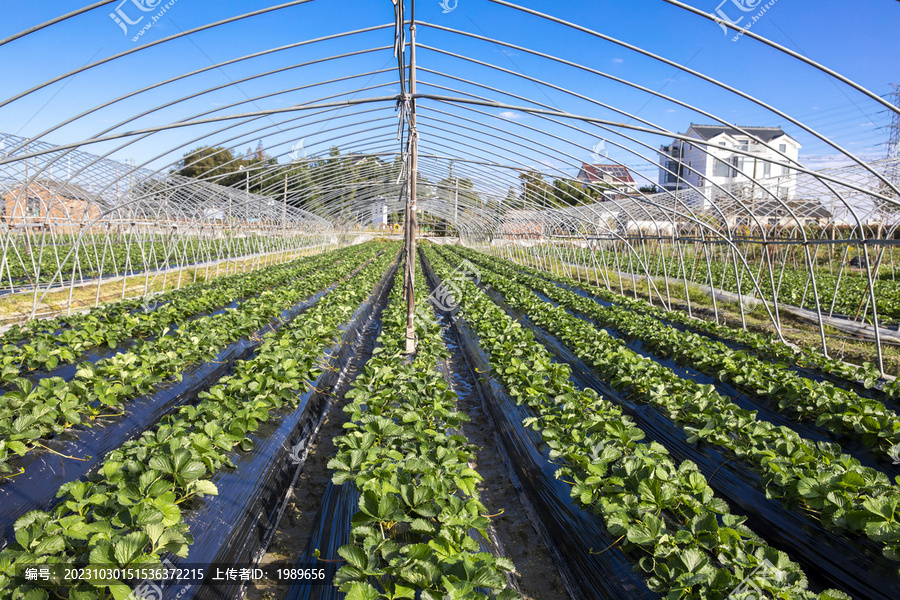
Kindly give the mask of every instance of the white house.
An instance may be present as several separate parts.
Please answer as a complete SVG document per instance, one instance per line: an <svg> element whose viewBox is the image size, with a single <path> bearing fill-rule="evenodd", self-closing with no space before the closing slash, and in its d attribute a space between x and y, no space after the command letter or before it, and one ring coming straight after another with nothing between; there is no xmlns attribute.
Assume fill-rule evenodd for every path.
<svg viewBox="0 0 900 600"><path fill-rule="evenodd" d="M692 124L684 136L704 141L704 144L692 144L684 140L674 140L670 145L661 147L659 151L659 186L670 191L689 189L693 186L703 189L703 194L709 202L719 196L726 195L717 185L730 191L744 188L752 182L751 178L763 183L759 186L752 186L755 194L764 199L772 197L763 190L762 184L780 199L789 200L796 194L796 173L774 162L784 163L797 160L801 144L789 136L779 127L740 127L746 134L731 126ZM748 154L738 154L735 150L743 151ZM752 140L750 134L762 142Z"/></svg>
<svg viewBox="0 0 900 600"><path fill-rule="evenodd" d="M382 198L377 198L372 202L371 209L371 220L372 226L379 228L383 228L387 226L388 222L388 206L386 201Z"/></svg>

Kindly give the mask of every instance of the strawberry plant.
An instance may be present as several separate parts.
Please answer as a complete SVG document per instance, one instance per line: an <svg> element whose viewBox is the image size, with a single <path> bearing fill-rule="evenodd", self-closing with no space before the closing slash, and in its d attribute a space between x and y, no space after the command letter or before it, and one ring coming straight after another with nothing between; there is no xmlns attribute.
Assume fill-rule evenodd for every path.
<svg viewBox="0 0 900 600"><path fill-rule="evenodd" d="M732 350L726 344L668 326L654 318L616 305L602 306L590 299L565 289L519 273L509 264L464 252L466 256L485 266L501 271L503 275L542 293L563 307L585 316L601 326L613 328L630 338L641 341L643 346L663 357L672 357L680 362L749 394L773 400L780 411L787 412L797 421L810 421L832 432L857 438L868 446L873 446L885 456L900 440L900 417L880 402L837 387L830 383L806 379L782 365L760 360L750 352Z"/></svg>
<svg viewBox="0 0 900 600"><path fill-rule="evenodd" d="M352 418L344 427L347 433L333 440L339 452L329 463L335 485L355 485L361 492L359 511L352 519L351 542L338 550L346 564L336 574L335 584L351 598L442 600L446 598L512 600L521 596L508 587L503 572L514 570L510 560L481 551L470 531L487 539L488 511L480 501L477 486L482 477L467 465L474 457L471 447L458 430L469 417L455 410L456 397L437 368L437 361L449 356L443 344L438 323L416 319L417 352L410 364L404 360L406 316L402 278L397 277L383 317L383 329L378 341L380 345L346 396L352 400L344 409ZM423 278L416 277L416 295L420 315L430 310Z"/></svg>
<svg viewBox="0 0 900 600"><path fill-rule="evenodd" d="M121 412L121 405L128 400L151 392L157 384L179 377L186 366L215 358L228 344L253 334L267 326L286 309L322 290L335 280L331 270L322 270L277 289L265 292L244 302L239 308L196 320L166 335L167 330L154 340L137 342L129 351L92 363L81 363L73 379L69 381L56 377L42 379L36 387L21 377L13 382L15 389L2 396L4 401L0 406L0 436L11 441L0 449L0 474L14 471L9 461L11 451L21 456L39 446L41 439L58 434L75 425L89 425L98 418ZM345 274L353 268L354 263L339 263ZM381 250L376 246L369 246L368 251L370 257Z"/></svg>
<svg viewBox="0 0 900 600"><path fill-rule="evenodd" d="M578 356L595 369L618 390L629 393L630 397L659 407L686 432L689 442L702 441L728 449L739 459L748 463L759 473L767 496L780 499L788 508L801 508L820 519L825 527L868 535L873 541L883 544L883 554L893 560L900 559L900 538L893 539L880 530L870 531L866 528L867 521L881 517L872 512L867 503L900 497L900 489L882 473L862 465L855 459L842 453L839 445L805 440L788 428L756 420L756 413L744 410L717 393L713 387L682 378L653 360L639 355L604 331L543 301L524 286L514 282L516 275L510 272L499 274L484 269L482 279L504 295L508 303L526 313L534 323L556 335Z"/></svg>
<svg viewBox="0 0 900 600"><path fill-rule="evenodd" d="M279 330L268 332L256 356L236 364L234 372L204 393L200 403L163 418L154 428L109 454L101 468L86 480L63 485L57 494L62 500L52 512L32 511L16 522L16 542L0 553L0 598L24 597L36 600L47 600L48 590L12 578L15 567L33 562L124 566L158 563L165 552L186 558L192 539L184 520L184 511L191 510L197 498L219 493L210 479L215 470L233 465L228 453L247 450L252 442L246 435L267 421L279 418L279 411L296 409L308 381L315 380L324 367L322 355L341 335L340 325L350 318L395 257L384 254L351 278L343 282L310 309ZM96 598L126 600L132 591L124 582L94 585L88 582L52 591L56 597L83 600ZM333 279L344 266L324 270Z"/></svg>
<svg viewBox="0 0 900 600"><path fill-rule="evenodd" d="M670 598L725 598L747 575L766 561L779 565L779 577L762 583L761 589L778 598L813 598L817 596L806 590L806 579L799 567L782 553L767 546L762 539L744 525L744 518L731 513L726 503L717 498L693 462L686 461L676 466L660 443L641 444L644 435L617 406L590 390L578 391L569 380L569 366L553 364L546 350L524 329L513 321L470 282L463 282L463 296L459 299L461 315L479 337L481 348L490 355L491 376L504 385L516 401L530 407L534 414L525 424L537 430L562 464L556 475L572 484L572 497L583 506L597 510L609 531L625 549L642 555L635 567L647 574L649 588ZM448 276L453 271L433 247L427 246L424 251L438 276ZM847 598L839 592L828 591L821 598ZM566 313L560 309L555 315L558 320Z"/></svg>
<svg viewBox="0 0 900 600"><path fill-rule="evenodd" d="M272 267L250 273L241 273L191 285L155 296L153 301L159 306L154 310L141 310L142 298L113 303L92 309L88 313L63 316L48 320L30 321L25 327L14 326L0 338L0 364L4 367L1 376L4 381L11 381L26 371L34 369L52 370L59 364L75 363L84 352L99 345L114 348L123 340L157 333L166 327L185 322L188 317L231 304L237 298L245 298L284 284L307 274L336 259L338 255L330 253L328 257L321 256Z"/></svg>

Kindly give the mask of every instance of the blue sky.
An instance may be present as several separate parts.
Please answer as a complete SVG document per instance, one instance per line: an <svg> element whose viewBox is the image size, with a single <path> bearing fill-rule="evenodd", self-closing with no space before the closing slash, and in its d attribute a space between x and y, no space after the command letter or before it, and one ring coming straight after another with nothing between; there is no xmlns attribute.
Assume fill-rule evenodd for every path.
<svg viewBox="0 0 900 600"><path fill-rule="evenodd" d="M717 25L659 0L579 2L562 0L522 3L526 6L568 20L682 63L775 106L867 159L885 155L889 113L870 99L810 67L745 37L734 43ZM393 21L390 0L319 0L231 24L139 52L46 87L0 109L0 131L32 137L106 101L181 74L244 55L323 36ZM833 165L835 151L778 117L734 95L628 49L484 0L460 0L446 13L438 0L417 1L417 19L537 50L678 98L734 123L783 127L805 145L801 153L815 166ZM824 64L882 96L890 93L890 83L900 83L900 61L895 32L900 20L900 1L872 0L857 2L776 0L751 30ZM0 47L2 97L15 95L72 69L188 29L277 3L269 0L176 0L163 17L135 42L116 25L109 16L117 2ZM515 161L567 172L579 160L588 160L600 133L588 126L582 133L522 113L481 108L493 118L433 102L422 103L422 143L436 152L478 148L479 156L504 155ZM254 147L260 138L277 153L285 153L301 138L313 154L333 144L371 151L396 149L396 117L390 105L354 118L350 110L293 129L276 117L218 132L225 124L166 131L113 152L112 157L163 167L208 134L207 141L231 140L238 148ZM388 49L272 75L214 91L119 126L117 131L164 124L212 110L231 112L279 108L332 95L358 97L397 94L396 71L280 94L248 104L247 98L336 78L395 66ZM677 132L686 130L690 122L710 122L709 118L607 79L519 51L422 26L417 41L560 86ZM337 54L392 44L392 30L388 29L294 49L209 71L117 103L44 136L53 144L80 141L161 104L245 77ZM419 51L420 91L456 95L432 86L436 84L521 106L523 101L426 71L431 70L484 84L569 112L620 121L627 117L541 85L424 48ZM1 0L0 39L85 5L81 2ZM655 178L651 165L609 142L608 155ZM485 143L461 137L451 124L461 117L478 119ZM560 150L559 157L516 146L514 134ZM379 139L368 139L359 121L374 117ZM719 0L692 0L688 3L708 13L719 7ZM89 147L92 152L111 152L121 144L105 143ZM653 148L664 141L657 136L635 135ZM504 135L500 150L488 144L490 135ZM736 16L742 13L728 0L721 9ZM639 146L615 136L611 139L642 152ZM357 91L362 86L382 84L377 89ZM321 131L343 125L329 134Z"/></svg>

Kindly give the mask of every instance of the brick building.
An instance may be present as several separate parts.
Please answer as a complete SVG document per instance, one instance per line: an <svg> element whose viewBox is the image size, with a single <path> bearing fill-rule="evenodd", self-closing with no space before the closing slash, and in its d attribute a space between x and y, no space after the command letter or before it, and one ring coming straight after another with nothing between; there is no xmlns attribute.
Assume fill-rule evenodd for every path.
<svg viewBox="0 0 900 600"><path fill-rule="evenodd" d="M40 225L44 224L75 228L98 219L102 212L101 205L95 195L88 192L78 185L47 179L35 179L26 186L22 184L8 188L3 192L4 207L0 217L3 223L14 226L28 224Z"/></svg>

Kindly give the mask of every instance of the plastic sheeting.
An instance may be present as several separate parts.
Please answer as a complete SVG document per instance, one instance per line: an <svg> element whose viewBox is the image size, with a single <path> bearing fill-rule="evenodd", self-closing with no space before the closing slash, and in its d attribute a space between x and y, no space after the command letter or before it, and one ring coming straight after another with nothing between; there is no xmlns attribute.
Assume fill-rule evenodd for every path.
<svg viewBox="0 0 900 600"><path fill-rule="evenodd" d="M811 588L819 591L829 588L841 589L859 600L888 600L900 597L900 579L897 575L896 563L884 558L878 545L861 536L835 534L827 530L816 520L794 510L786 510L775 500L767 499L756 474L732 461L733 455L706 443L687 444L685 433L654 407L627 401L559 341L500 300L500 306L532 330L536 340L542 343L558 361L567 363L572 369L572 380L580 388L591 388L621 406L623 410L647 436L647 440L660 442L677 462L688 460L695 462L718 496L726 500L735 512L748 517L747 525L771 545L786 552L802 566L809 579ZM684 372L684 368L657 359L660 363ZM494 294L495 302L501 299Z"/></svg>
<svg viewBox="0 0 900 600"><path fill-rule="evenodd" d="M882 390L875 388L867 389L861 382L848 380L843 378L820 370L794 365L787 365L788 369L806 378L816 381L832 383L836 387L854 392L861 396L878 400L893 410L900 410L900 404L888 398ZM688 325L680 322L654 316L659 321L671 327L679 330L693 333L705 338L722 343L733 350L753 352L750 348L738 341L722 337ZM562 288L594 301L603 306L613 306L613 303L598 297L583 289L548 280L548 282ZM885 379L880 381L885 384Z"/></svg>
<svg viewBox="0 0 900 600"><path fill-rule="evenodd" d="M278 421L268 421L252 437L255 446L249 453L233 453L232 458L237 468L218 471L212 480L220 491L218 496L205 498L200 506L185 515L194 540L187 559L168 557L175 564L195 565L226 564L239 568L256 565L269 543L300 468L292 459L295 449L309 443L323 414L331 388L353 354L353 348L375 306L385 297L396 269L396 262L385 274L369 297L346 325L339 344L327 351L326 356L339 368L324 371L314 383L315 390L309 389L301 394L299 406ZM186 586L172 581L163 588L163 599L200 600L240 597L248 581L213 581L209 572L203 585Z"/></svg>
<svg viewBox="0 0 900 600"><path fill-rule="evenodd" d="M213 361L190 367L184 371L182 381L169 384L153 393L133 399L124 405L125 414L121 417L99 419L90 427L81 426L75 427L44 443L59 454L43 450L33 450L20 459L10 461L14 468L24 468L26 472L4 481L0 488L0 550L14 538L14 522L30 510L50 510L58 501L55 494L63 484L83 477L102 464L105 455L125 442L138 436L168 413L187 403L196 402L198 393L207 389L222 377L231 372L236 361L248 358L261 343L247 337L233 343L222 350ZM280 319L287 322L313 306L332 286L282 311ZM267 332L277 328L274 321L251 336L258 340ZM62 456L90 457L86 460L67 459ZM75 365L63 367L71 368L73 377Z"/></svg>
<svg viewBox="0 0 900 600"><path fill-rule="evenodd" d="M326 584L312 585L300 582L293 583L288 590L284 600L340 600L346 596L332 584L334 574L343 562L337 551L342 546L348 543L351 529L351 519L358 510L359 492L352 483L336 486L329 482L314 521L314 527L306 548L296 563L295 568L308 568L314 565L320 568L325 568L327 573ZM317 549L320 553L320 561L313 555Z"/></svg>
<svg viewBox="0 0 900 600"><path fill-rule="evenodd" d="M212 385L231 370L235 361L248 357L257 343L241 340L221 351L215 360L186 370L181 381L158 390L152 394L133 399L127 403L125 415L121 417L98 419L91 428L79 427L64 432L52 440L43 443L60 454L39 450L32 451L12 464L14 468L24 467L25 472L6 481L0 488L0 531L3 548L14 536L13 527L16 519L31 510L48 510L57 503L56 492L65 483L82 478L102 463L105 455L130 439L136 437L166 414L183 404L196 401L197 394ZM65 458L59 455L89 457L86 461Z"/></svg>
<svg viewBox="0 0 900 600"><path fill-rule="evenodd" d="M802 437L814 442L822 441L839 444L845 453L851 455L864 465L883 472L892 478L900 475L900 465L893 464L891 460L882 453L867 446L857 437L834 433L807 421L803 422L793 419L788 411L779 411L778 400L742 392L731 385L690 367L681 364L672 358L662 358L651 350L645 349L643 343L639 340L626 336L614 328L606 327L579 313L567 309L569 314L580 318L620 340L631 350L668 368L681 378L693 380L700 384L713 386L720 395L729 399L741 408L750 411L757 411L759 419L790 429ZM502 297L492 291L492 298L501 303L507 311L519 318L527 321L527 317L504 303ZM538 297L555 306L559 305L538 292ZM555 342L561 346L563 342Z"/></svg>
<svg viewBox="0 0 900 600"><path fill-rule="evenodd" d="M491 417L514 474L522 486L538 520L536 524L545 539L572 596L589 600L627 600L659 598L646 587L645 579L631 568L638 556L628 557L616 544L599 518L577 506L570 495L571 485L554 478L557 467L549 458L549 449L542 441L539 433L523 426L523 420L533 415L528 407L516 405L501 385L489 376L489 358L478 348L477 337L466 324L463 318L455 320L460 347L471 367L487 375L478 383L486 403L486 411ZM432 283L438 281L426 259L425 270Z"/></svg>

